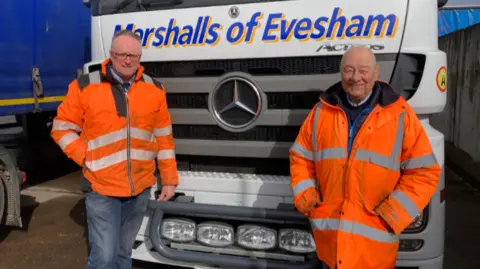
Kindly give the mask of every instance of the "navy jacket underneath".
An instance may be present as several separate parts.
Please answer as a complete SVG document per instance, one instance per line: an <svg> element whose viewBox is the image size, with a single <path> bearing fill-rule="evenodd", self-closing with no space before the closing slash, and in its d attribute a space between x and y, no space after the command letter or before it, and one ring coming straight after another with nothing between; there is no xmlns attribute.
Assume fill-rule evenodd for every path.
<svg viewBox="0 0 480 269"><path fill-rule="evenodd" d="M367 101L361 105L357 107L352 106L347 100L347 96L344 90L338 91L335 93L335 97L339 105L345 112L347 116L349 125L348 134L349 132L348 143L348 154L350 154L353 141L358 132L365 121L369 114L378 103L381 89L378 83L375 83L372 90L372 93Z"/></svg>

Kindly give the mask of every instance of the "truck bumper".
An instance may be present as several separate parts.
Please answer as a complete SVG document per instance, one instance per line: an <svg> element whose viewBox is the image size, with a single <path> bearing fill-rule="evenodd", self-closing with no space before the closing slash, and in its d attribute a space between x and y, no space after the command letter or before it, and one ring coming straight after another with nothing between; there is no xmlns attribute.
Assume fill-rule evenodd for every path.
<svg viewBox="0 0 480 269"><path fill-rule="evenodd" d="M424 260L398 260L396 264L396 269L400 269L404 268L407 269L411 268L420 269L443 269L444 256L442 255L440 256L432 259Z"/></svg>
<svg viewBox="0 0 480 269"><path fill-rule="evenodd" d="M151 260L148 256L156 256L161 259L156 262L191 267L200 266L208 266L224 268L233 268L280 269L305 269L322 268L322 263L316 256L303 262L279 261L221 254L178 250L169 247L161 237L160 226L165 214L172 214L176 216L209 215L214 219L216 215L220 218L241 218L255 220L279 220L277 221L307 222L306 218L295 210L287 209L271 209L221 205L203 204L188 202L162 202L149 200L148 207L152 214L149 221L148 235L143 245L133 251L133 257L144 260ZM150 249L157 253L152 255L145 252Z"/></svg>

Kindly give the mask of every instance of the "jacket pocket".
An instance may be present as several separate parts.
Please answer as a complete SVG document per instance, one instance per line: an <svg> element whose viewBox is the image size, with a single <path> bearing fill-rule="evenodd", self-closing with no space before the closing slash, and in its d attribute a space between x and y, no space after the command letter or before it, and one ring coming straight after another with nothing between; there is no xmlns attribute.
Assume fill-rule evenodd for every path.
<svg viewBox="0 0 480 269"><path fill-rule="evenodd" d="M375 227L376 227L382 230L387 231L391 233L393 233L392 229L391 228L385 220L379 215L374 210L376 206L374 207L370 207L366 205L364 205L364 209L368 218L370 218L371 221L369 221L375 225Z"/></svg>

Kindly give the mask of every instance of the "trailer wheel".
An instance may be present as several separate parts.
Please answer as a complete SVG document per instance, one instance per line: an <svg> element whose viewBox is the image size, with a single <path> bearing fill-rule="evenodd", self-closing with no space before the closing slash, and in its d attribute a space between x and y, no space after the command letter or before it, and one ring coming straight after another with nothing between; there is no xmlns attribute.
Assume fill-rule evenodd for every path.
<svg viewBox="0 0 480 269"><path fill-rule="evenodd" d="M2 179L0 179L0 224L3 223L5 208L6 203L6 199L7 195L6 195L4 183Z"/></svg>

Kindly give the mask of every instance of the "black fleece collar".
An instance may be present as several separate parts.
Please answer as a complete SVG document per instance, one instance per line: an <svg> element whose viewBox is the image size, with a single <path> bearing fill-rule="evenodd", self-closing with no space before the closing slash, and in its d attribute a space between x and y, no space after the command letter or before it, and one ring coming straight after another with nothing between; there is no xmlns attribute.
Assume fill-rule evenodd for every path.
<svg viewBox="0 0 480 269"><path fill-rule="evenodd" d="M385 107L392 104L396 102L400 97L397 93L395 93L391 86L384 82L378 81L373 86L375 90L371 97L370 95L371 100L376 100L381 107ZM327 103L333 106L339 105L339 100L342 100L341 95L345 93L340 81L329 88L322 94L320 98L324 100ZM376 104L372 104L373 106Z"/></svg>

